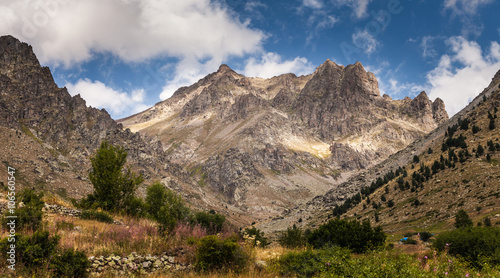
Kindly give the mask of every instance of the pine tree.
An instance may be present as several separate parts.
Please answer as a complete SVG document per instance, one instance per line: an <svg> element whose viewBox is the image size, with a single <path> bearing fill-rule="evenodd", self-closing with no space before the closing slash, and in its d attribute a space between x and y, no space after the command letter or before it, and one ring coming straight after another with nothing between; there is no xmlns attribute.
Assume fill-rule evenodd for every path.
<svg viewBox="0 0 500 278"><path fill-rule="evenodd" d="M480 156L484 154L484 149L482 145L480 144L478 144L477 150L476 154L477 152L477 156Z"/></svg>
<svg viewBox="0 0 500 278"><path fill-rule="evenodd" d="M473 227L473 223L466 211L462 209L456 214L455 218L455 222L454 226L457 228Z"/></svg>

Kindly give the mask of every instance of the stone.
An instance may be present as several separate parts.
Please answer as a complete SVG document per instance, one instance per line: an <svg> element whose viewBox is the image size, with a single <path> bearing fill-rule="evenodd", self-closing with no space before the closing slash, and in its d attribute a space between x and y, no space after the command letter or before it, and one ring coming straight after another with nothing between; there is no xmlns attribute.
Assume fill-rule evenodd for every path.
<svg viewBox="0 0 500 278"><path fill-rule="evenodd" d="M267 262L262 260L256 260L254 264L256 269L259 270L264 270L267 266Z"/></svg>
<svg viewBox="0 0 500 278"><path fill-rule="evenodd" d="M161 266L162 265L162 261L157 259L153 264L154 267L157 268Z"/></svg>
<svg viewBox="0 0 500 278"><path fill-rule="evenodd" d="M142 267L145 268L149 268L150 267L152 263L150 261L146 261L142 263Z"/></svg>

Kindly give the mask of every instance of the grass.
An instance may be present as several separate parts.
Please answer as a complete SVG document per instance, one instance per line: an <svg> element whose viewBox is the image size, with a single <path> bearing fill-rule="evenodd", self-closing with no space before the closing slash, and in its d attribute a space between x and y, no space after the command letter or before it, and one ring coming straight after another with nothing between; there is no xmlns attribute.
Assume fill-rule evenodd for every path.
<svg viewBox="0 0 500 278"><path fill-rule="evenodd" d="M125 224L117 225L88 220L84 220L74 217L49 214L46 218L48 228L51 234L58 233L61 237L60 245L64 248L72 247L83 252L88 256L108 256L112 254L121 256L136 252L140 254L160 255L167 251L183 249L185 255L178 259L184 263L193 263L196 248L193 242L206 235L206 231L200 228L182 224L177 227L171 235L165 236L159 234L155 222L145 219L138 219L117 215L112 216ZM479 270L469 267L467 263L449 255L445 252L440 254L428 249L424 243L418 241L417 245L410 246L397 244L393 249L381 251L375 251L360 255L354 254L337 257L336 252L324 252L319 256L320 260L312 263L318 264L311 269L317 269L316 277L467 277L496 277L500 277L500 267L494 268L486 264L483 269ZM271 246L267 248L252 248L249 244L242 243L246 252L251 256L251 261L244 272L239 274L231 272L216 272L202 274L191 271L185 272L167 272L152 274L143 277L203 277L210 278L215 277L268 278L281 277L282 269L277 263L283 255L291 253L298 254L305 252L306 248L290 249L278 246ZM299 264L287 269L300 269L301 261L291 260L293 264ZM400 233L389 237L394 242L400 239ZM109 273L104 273L98 277L116 277ZM37 277L49 277L43 270ZM256 265L257 261L264 261L267 266ZM292 277L297 274L289 273ZM306 277L298 275L295 277Z"/></svg>

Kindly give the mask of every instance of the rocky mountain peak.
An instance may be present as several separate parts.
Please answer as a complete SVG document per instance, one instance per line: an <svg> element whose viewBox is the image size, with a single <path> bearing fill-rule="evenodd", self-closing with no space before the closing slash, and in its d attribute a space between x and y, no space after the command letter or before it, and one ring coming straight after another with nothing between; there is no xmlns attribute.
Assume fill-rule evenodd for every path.
<svg viewBox="0 0 500 278"><path fill-rule="evenodd" d="M9 35L0 37L0 73L8 77L13 80L24 80L29 82L33 82L33 80L26 80L35 73L39 74L49 82L53 82L52 76L49 69L41 67L36 56L35 55L31 46L25 43L20 42L19 40Z"/></svg>
<svg viewBox="0 0 500 278"><path fill-rule="evenodd" d="M217 73L221 73L224 74L222 73L234 72L228 65L224 64L222 64L217 71Z"/></svg>
<svg viewBox="0 0 500 278"><path fill-rule="evenodd" d="M339 65L329 59L326 60L326 61L315 70L314 75L322 75L330 73L333 71L343 70L345 66Z"/></svg>

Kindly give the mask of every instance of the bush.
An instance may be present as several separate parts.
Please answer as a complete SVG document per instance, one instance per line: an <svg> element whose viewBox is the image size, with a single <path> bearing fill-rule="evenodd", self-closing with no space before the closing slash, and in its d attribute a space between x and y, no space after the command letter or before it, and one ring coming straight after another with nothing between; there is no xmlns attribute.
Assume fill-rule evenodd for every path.
<svg viewBox="0 0 500 278"><path fill-rule="evenodd" d="M23 264L26 268L34 270L46 266L46 262L55 254L56 248L59 242L60 238L59 236L54 236L50 237L48 231L38 230L31 236L16 234L16 251L19 263ZM10 244L5 237L1 242L2 253L6 255L7 249L11 243Z"/></svg>
<svg viewBox="0 0 500 278"><path fill-rule="evenodd" d="M307 240L314 248L321 248L327 246L339 246L348 248L357 253L362 253L370 249L384 245L386 237L386 235L380 226L373 229L371 226L369 221L365 221L360 223L355 220L351 221L336 219L334 219L321 226L316 230L311 233Z"/></svg>
<svg viewBox="0 0 500 278"><path fill-rule="evenodd" d="M193 222L195 222L192 224L198 224L202 227L206 229L209 234L216 234L221 232L223 228L223 226L225 222L225 216L220 214L215 213L215 211L210 211L212 212L196 212L194 216Z"/></svg>
<svg viewBox="0 0 500 278"><path fill-rule="evenodd" d="M216 270L219 271L227 271L231 270L239 274L245 267L249 259L249 257L238 243L235 237L223 239L213 235L203 237L199 242L195 257L195 262L194 266L197 271L202 272L207 272Z"/></svg>
<svg viewBox="0 0 500 278"><path fill-rule="evenodd" d="M16 213L17 217L16 222L16 228L20 230L24 229L37 230L42 226L43 214L42 210L45 204L42 199L43 197L43 193L36 194L33 190L29 189L24 189L19 195L19 201L25 205L17 207ZM8 222L9 218L4 218L3 221L5 226L6 222ZM9 215L7 211L7 215Z"/></svg>
<svg viewBox="0 0 500 278"><path fill-rule="evenodd" d="M409 239L403 240L403 244L410 245L416 245L418 242L415 240L411 238L407 238Z"/></svg>
<svg viewBox="0 0 500 278"><path fill-rule="evenodd" d="M286 231L281 234L278 240L281 246L287 247L290 248L295 248L305 246L306 242L306 239L303 232L300 228L297 228L295 224L294 224L292 228L288 227Z"/></svg>
<svg viewBox="0 0 500 278"><path fill-rule="evenodd" d="M126 200L125 202L123 210L126 214L131 216L138 217L145 217L147 213L146 210L146 204L143 199L133 196Z"/></svg>
<svg viewBox="0 0 500 278"><path fill-rule="evenodd" d="M79 251L75 251L72 249L68 249L58 255L53 257L50 264L51 271L52 271L55 277L76 277L74 278L87 277L88 275L86 269L90 267L90 263L85 254Z"/></svg>
<svg viewBox="0 0 500 278"><path fill-rule="evenodd" d="M449 254L463 258L476 267L481 267L481 262L484 261L493 264L499 264L498 260L500 252L500 228L486 227L474 227L476 228L460 229L442 233L438 235L433 245L439 252L448 249Z"/></svg>
<svg viewBox="0 0 500 278"><path fill-rule="evenodd" d="M313 277L325 271L332 260L336 264L345 264L350 257L350 252L346 249L342 249L337 247L337 248L324 249L320 250L313 250L309 249L304 251L296 252L290 252L283 255L275 262L281 275L288 277Z"/></svg>
<svg viewBox="0 0 500 278"><path fill-rule="evenodd" d="M147 189L146 206L147 211L154 220L158 221L160 225L159 228L161 232L169 232L173 230L179 221L185 221L189 219L190 211L181 197L171 190L166 188L160 182L156 182Z"/></svg>
<svg viewBox="0 0 500 278"><path fill-rule="evenodd" d="M90 211L84 210L86 211L82 211L80 218L88 220L96 220L100 222L107 223L113 223L114 221L112 217L108 214L106 212L98 211Z"/></svg>
<svg viewBox="0 0 500 278"><path fill-rule="evenodd" d="M420 237L420 241L421 240L425 242L427 242L431 237L432 239L433 234L429 232L421 232L419 233Z"/></svg>
<svg viewBox="0 0 500 278"><path fill-rule="evenodd" d="M89 178L94 188L94 192L81 202L82 204L91 205L95 203L104 210L110 211L123 209L125 206L125 201L134 196L137 186L143 182L142 175L138 176L131 171L130 167L123 173L123 168L126 162L127 152L121 147L115 147L104 140L101 144L95 155L91 159L92 168L89 174Z"/></svg>
<svg viewBox="0 0 500 278"><path fill-rule="evenodd" d="M264 232L263 232L258 229L254 227L250 228L248 228L243 231L243 237L252 241L253 246L265 247L270 244L268 241L268 239L264 236Z"/></svg>

